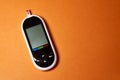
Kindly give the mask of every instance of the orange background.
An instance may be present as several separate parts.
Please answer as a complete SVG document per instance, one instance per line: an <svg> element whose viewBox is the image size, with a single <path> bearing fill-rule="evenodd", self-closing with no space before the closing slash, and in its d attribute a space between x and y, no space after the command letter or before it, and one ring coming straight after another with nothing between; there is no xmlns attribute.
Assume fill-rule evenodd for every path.
<svg viewBox="0 0 120 80"><path fill-rule="evenodd" d="M120 1L118 0L8 0L0 0L0 80L120 80ZM41 71L34 67L31 60L29 53L24 40L20 27L22 19L26 16L26 9L31 9L33 13L39 15L43 17L47 23L49 28L59 55L59 62L57 66L52 70L45 72Z"/></svg>

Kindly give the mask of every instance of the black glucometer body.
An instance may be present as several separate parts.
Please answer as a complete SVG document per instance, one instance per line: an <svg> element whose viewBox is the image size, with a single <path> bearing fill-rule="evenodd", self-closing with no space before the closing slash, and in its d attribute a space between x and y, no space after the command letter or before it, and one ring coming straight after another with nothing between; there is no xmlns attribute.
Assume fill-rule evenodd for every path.
<svg viewBox="0 0 120 80"><path fill-rule="evenodd" d="M36 15L28 15L23 21L21 26L24 37L27 44L28 49L32 60L34 65L39 69L42 70L48 70L54 67L56 63L57 59L56 52L55 50L52 42L48 31L46 26L45 23L42 18Z"/></svg>

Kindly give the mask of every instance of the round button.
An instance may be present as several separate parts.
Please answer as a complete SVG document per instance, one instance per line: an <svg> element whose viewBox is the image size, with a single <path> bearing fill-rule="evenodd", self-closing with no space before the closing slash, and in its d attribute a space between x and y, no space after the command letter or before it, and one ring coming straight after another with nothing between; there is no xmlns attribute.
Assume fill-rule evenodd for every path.
<svg viewBox="0 0 120 80"><path fill-rule="evenodd" d="M45 57L44 53L43 55L42 53L42 58Z"/></svg>
<svg viewBox="0 0 120 80"><path fill-rule="evenodd" d="M43 60L44 63L48 62L46 61L48 60Z"/></svg>

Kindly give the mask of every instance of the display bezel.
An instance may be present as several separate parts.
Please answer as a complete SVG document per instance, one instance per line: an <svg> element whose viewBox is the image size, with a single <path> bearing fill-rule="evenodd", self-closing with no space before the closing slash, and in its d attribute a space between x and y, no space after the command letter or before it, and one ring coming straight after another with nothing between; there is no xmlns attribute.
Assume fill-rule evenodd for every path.
<svg viewBox="0 0 120 80"><path fill-rule="evenodd" d="M31 45L32 45L30 42L29 37L28 37L26 29L34 27L37 25L41 24L42 26L40 27L42 27L47 40L48 44L48 45L51 49L51 46L49 40L47 36L47 34L45 30L44 26L41 20L37 17L33 16L33 17L28 18L24 21L23 25L23 29L25 33L26 38L30 47L31 52L34 53L35 53L33 50ZM40 44L40 46L41 46L41 45Z"/></svg>

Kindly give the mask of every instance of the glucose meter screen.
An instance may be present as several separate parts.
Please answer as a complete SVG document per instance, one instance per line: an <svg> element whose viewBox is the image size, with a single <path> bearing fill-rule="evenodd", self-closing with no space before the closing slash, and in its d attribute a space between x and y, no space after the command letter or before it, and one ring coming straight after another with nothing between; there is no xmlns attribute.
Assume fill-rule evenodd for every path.
<svg viewBox="0 0 120 80"><path fill-rule="evenodd" d="M26 29L26 30L28 37L30 43L33 51L36 51L48 46L48 42L46 36L44 32L44 30L41 24L37 24L39 25L36 25L32 27Z"/></svg>

